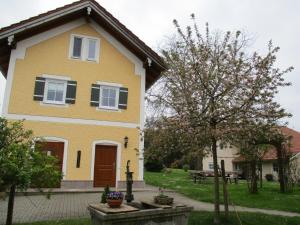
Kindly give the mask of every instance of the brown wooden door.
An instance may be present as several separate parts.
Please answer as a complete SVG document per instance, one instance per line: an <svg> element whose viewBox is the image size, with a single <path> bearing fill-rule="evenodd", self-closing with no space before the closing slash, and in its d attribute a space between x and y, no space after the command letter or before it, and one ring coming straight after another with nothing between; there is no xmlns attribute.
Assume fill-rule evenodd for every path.
<svg viewBox="0 0 300 225"><path fill-rule="evenodd" d="M41 147L42 151L44 151L48 154L57 158L58 160L58 166L62 172L63 164L64 146L64 142L43 142L42 146ZM60 183L54 186L57 188L60 188Z"/></svg>
<svg viewBox="0 0 300 225"><path fill-rule="evenodd" d="M109 184L109 187L115 187L116 177L116 162L117 148L118 147L114 146L96 145L95 155L94 176L94 187L104 187Z"/></svg>

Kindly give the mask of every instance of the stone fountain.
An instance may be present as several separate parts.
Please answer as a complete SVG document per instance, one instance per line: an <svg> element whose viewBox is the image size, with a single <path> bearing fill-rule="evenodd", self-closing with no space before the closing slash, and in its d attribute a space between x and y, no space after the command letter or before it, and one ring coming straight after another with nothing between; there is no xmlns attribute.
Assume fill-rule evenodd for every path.
<svg viewBox="0 0 300 225"><path fill-rule="evenodd" d="M132 186L133 180L132 178L133 172L130 172L130 167L129 169L130 162L128 159L126 169L126 193L125 198L127 203L121 205L120 208L111 208L106 204L90 204L88 207L93 225L188 225L188 218L190 213L193 208L185 205L176 203L176 201L170 205L161 205L156 203L152 200L146 200L138 202L131 202L135 199L132 193Z"/></svg>

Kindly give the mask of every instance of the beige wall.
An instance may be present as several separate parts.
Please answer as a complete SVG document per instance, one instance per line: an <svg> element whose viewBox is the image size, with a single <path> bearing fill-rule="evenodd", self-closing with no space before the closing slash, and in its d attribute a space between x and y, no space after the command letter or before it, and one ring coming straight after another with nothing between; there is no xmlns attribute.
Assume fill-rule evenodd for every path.
<svg viewBox="0 0 300 225"><path fill-rule="evenodd" d="M35 115L100 120L139 123L140 117L140 89L141 77L135 74L135 67L133 63L122 54L103 37L90 26L86 24L54 37L28 48L24 59L17 59L15 68L12 88L9 105L8 113L17 114ZM67 106L68 108L55 107L48 105L41 106L39 101L33 101L33 96L35 81L35 77L45 74L70 77L73 80L77 81L77 87L76 104ZM95 83L98 81L116 83L120 84L129 89L128 102L128 109L121 112L103 111L97 111L95 107L90 107L91 84ZM100 38L100 58L99 63L69 59L69 50L71 34L77 34L91 36Z"/></svg>
<svg viewBox="0 0 300 225"><path fill-rule="evenodd" d="M38 119L31 120L25 122L26 128L33 130L35 137L53 137L65 139L68 143L65 180L91 180L92 142L102 140L112 141L120 143L121 149L121 163L118 168L121 180L125 179L126 160L131 160L131 169L134 173L134 180L142 179L143 159L140 153L143 145L139 135L139 131L135 124L141 124L141 110L143 89L141 89L142 75L137 75L135 65L131 56L126 55L126 49L121 53L120 48L114 47L112 39L107 40L89 24L84 24L27 48L24 59L18 57L15 64L15 68L9 68L13 73L12 87L10 94L7 115L18 115L39 116ZM63 107L43 104L33 100L33 96L36 77L43 74L68 77L77 82L76 104ZM99 110L90 106L91 84L98 82L116 83L128 88L128 100L127 109L114 111L106 110ZM72 34L76 34L95 37L100 39L100 54L99 63L69 59L69 48ZM76 154L78 150L82 151L81 168L76 168ZM113 125L90 124L98 121L111 122L117 122ZM124 148L124 136L129 138L128 148ZM53 122L44 122L48 117L54 118ZM67 119L81 119L66 123ZM92 121L87 125L80 120ZM45 118L42 123L39 118ZM133 125L127 127L129 123Z"/></svg>
<svg viewBox="0 0 300 225"><path fill-rule="evenodd" d="M134 149L138 149L139 145L139 132L137 129L129 128L111 127L99 126L83 125L69 124L25 121L25 128L33 130L36 137L55 137L64 139L68 141L68 148L66 174L65 180L91 180L91 164L93 144L94 141L105 140L115 141L121 144L121 161L120 170L121 180L125 180L126 164L127 160L131 160L131 169L134 173L134 179L138 180L138 152ZM78 150L81 150L81 164L80 168L76 168L76 154ZM129 137L128 146L125 150L124 146L124 139L125 135Z"/></svg>
<svg viewBox="0 0 300 225"><path fill-rule="evenodd" d="M223 147L225 148L221 149L218 144L217 155L218 153L218 161L219 167L221 164L221 160L224 160L225 164L225 170L228 171L233 171L235 170L233 166L232 160L236 157L237 157L236 152L237 154L237 148L233 146L231 146L231 149L229 145ZM212 163L213 161L212 155L210 154L203 158L203 170L210 170L209 167L209 163Z"/></svg>

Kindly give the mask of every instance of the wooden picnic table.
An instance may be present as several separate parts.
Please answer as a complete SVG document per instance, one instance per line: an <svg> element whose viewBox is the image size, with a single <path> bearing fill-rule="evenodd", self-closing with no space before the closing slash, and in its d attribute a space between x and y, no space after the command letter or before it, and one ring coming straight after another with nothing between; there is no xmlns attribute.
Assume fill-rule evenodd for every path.
<svg viewBox="0 0 300 225"><path fill-rule="evenodd" d="M213 171L193 170L189 170L190 177L193 179L194 183L197 183L197 179L199 183L204 180L208 178L206 177L210 177L214 176L214 172ZM237 184L238 182L238 176L239 176L238 172L233 171L229 171L225 173L226 175L226 181L231 183L233 182ZM221 173L219 173L219 176L221 176Z"/></svg>

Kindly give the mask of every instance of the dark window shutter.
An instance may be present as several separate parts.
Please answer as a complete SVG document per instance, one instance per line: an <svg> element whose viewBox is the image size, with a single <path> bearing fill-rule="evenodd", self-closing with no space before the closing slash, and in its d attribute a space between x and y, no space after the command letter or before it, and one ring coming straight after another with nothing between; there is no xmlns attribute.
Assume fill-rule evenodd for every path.
<svg viewBox="0 0 300 225"><path fill-rule="evenodd" d="M127 109L128 93L128 88L125 88L121 87L119 93L119 101L118 108L121 109Z"/></svg>
<svg viewBox="0 0 300 225"><path fill-rule="evenodd" d="M91 92L91 96L90 105L94 107L98 107L99 105L100 89L100 85L96 84L92 84Z"/></svg>
<svg viewBox="0 0 300 225"><path fill-rule="evenodd" d="M75 104L76 96L77 82L75 81L68 81L67 84L66 98L65 103L71 104Z"/></svg>
<svg viewBox="0 0 300 225"><path fill-rule="evenodd" d="M41 77L36 77L35 84L33 100L38 101L43 101L44 95L45 82L45 78Z"/></svg>

